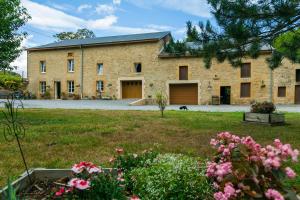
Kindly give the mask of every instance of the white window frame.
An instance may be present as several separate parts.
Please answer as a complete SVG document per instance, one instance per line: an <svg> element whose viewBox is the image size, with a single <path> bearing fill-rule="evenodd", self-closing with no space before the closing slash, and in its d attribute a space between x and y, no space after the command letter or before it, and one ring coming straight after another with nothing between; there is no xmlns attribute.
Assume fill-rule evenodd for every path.
<svg viewBox="0 0 300 200"><path fill-rule="evenodd" d="M98 63L97 66L97 74L99 75L103 75L103 70L104 66L103 63Z"/></svg>
<svg viewBox="0 0 300 200"><path fill-rule="evenodd" d="M46 81L40 81L40 90L41 94L45 94L46 92Z"/></svg>
<svg viewBox="0 0 300 200"><path fill-rule="evenodd" d="M101 80L100 80L96 82L96 88L97 92L103 92L104 90L104 82Z"/></svg>
<svg viewBox="0 0 300 200"><path fill-rule="evenodd" d="M74 72L75 68L75 66L74 59L68 59L68 72Z"/></svg>
<svg viewBox="0 0 300 200"><path fill-rule="evenodd" d="M74 81L68 81L68 92L69 94L73 94L75 90L75 88Z"/></svg>
<svg viewBox="0 0 300 200"><path fill-rule="evenodd" d="M40 69L41 73L46 73L46 62L44 61L40 61Z"/></svg>

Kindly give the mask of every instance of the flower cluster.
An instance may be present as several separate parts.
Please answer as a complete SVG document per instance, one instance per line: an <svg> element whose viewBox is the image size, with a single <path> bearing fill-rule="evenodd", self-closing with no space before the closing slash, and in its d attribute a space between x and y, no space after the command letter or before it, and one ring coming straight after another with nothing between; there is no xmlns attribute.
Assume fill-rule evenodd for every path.
<svg viewBox="0 0 300 200"><path fill-rule="evenodd" d="M90 162L80 162L80 163L73 165L72 170L75 174L79 174L83 172L85 169L88 173L92 174L93 173L98 173L102 172L101 168L97 167L97 166Z"/></svg>
<svg viewBox="0 0 300 200"><path fill-rule="evenodd" d="M289 167L283 168L284 163L290 159L296 163L298 159L299 151L292 149L291 144L284 144L278 139L274 140L273 145L268 145L264 147L257 143L253 138L249 136L241 138L228 132L223 132L218 134L216 139L212 139L210 143L217 152L215 159L207 164L206 176L213 179L215 188L219 191L214 194L214 198L217 200L224 200L235 199L242 196L254 197L258 195L262 195L267 199L279 200L284 199L279 191L284 191L282 184L278 184L282 180L277 180L279 176L277 175L284 173L286 178L292 179L296 177L296 173Z"/></svg>
<svg viewBox="0 0 300 200"><path fill-rule="evenodd" d="M76 191L76 190L81 191L88 190L91 186L91 179L95 176L103 171L101 168L90 162L84 162L84 161L77 164L76 165L75 163L71 169L73 171L75 178L73 178L67 183L67 187L62 187L55 193L56 197L62 197Z"/></svg>

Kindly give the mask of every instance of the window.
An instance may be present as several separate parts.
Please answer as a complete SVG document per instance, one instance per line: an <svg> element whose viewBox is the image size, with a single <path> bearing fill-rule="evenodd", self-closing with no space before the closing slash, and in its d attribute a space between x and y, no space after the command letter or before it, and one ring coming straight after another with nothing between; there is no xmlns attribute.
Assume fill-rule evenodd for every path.
<svg viewBox="0 0 300 200"><path fill-rule="evenodd" d="M103 81L97 81L96 86L97 92L103 92L104 90L104 86Z"/></svg>
<svg viewBox="0 0 300 200"><path fill-rule="evenodd" d="M251 76L251 64L249 63L244 63L243 65L242 63L241 72L241 78L250 78Z"/></svg>
<svg viewBox="0 0 300 200"><path fill-rule="evenodd" d="M296 69L296 82L300 82L300 69Z"/></svg>
<svg viewBox="0 0 300 200"><path fill-rule="evenodd" d="M40 84L40 90L41 94L45 94L46 92L46 82L45 81L41 81Z"/></svg>
<svg viewBox="0 0 300 200"><path fill-rule="evenodd" d="M68 81L68 92L70 93L74 93L74 81Z"/></svg>
<svg viewBox="0 0 300 200"><path fill-rule="evenodd" d="M286 87L278 87L278 97L286 97Z"/></svg>
<svg viewBox="0 0 300 200"><path fill-rule="evenodd" d="M136 63L134 64L135 68L135 72L137 73L141 73L142 71L142 64L140 63Z"/></svg>
<svg viewBox="0 0 300 200"><path fill-rule="evenodd" d="M46 62L44 61L40 61L40 69L41 73L46 73Z"/></svg>
<svg viewBox="0 0 300 200"><path fill-rule="evenodd" d="M69 59L68 62L68 72L74 72L74 59Z"/></svg>
<svg viewBox="0 0 300 200"><path fill-rule="evenodd" d="M180 66L179 69L179 80L188 80L188 67L186 66Z"/></svg>
<svg viewBox="0 0 300 200"><path fill-rule="evenodd" d="M99 63L98 65L97 63L97 67L98 75L103 75L103 63Z"/></svg>
<svg viewBox="0 0 300 200"><path fill-rule="evenodd" d="M250 97L251 95L251 83L241 83L241 87L240 96L241 98Z"/></svg>

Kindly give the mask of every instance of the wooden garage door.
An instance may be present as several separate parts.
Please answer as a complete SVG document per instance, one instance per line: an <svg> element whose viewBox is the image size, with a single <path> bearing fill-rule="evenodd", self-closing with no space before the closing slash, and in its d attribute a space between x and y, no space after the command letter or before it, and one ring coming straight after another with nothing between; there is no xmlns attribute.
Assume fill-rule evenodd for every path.
<svg viewBox="0 0 300 200"><path fill-rule="evenodd" d="M170 104L185 105L194 105L198 104L198 85L196 84L170 84Z"/></svg>
<svg viewBox="0 0 300 200"><path fill-rule="evenodd" d="M295 88L295 104L300 104L300 85L296 85Z"/></svg>
<svg viewBox="0 0 300 200"><path fill-rule="evenodd" d="M125 99L136 98L141 99L142 97L142 81L122 81L122 98Z"/></svg>

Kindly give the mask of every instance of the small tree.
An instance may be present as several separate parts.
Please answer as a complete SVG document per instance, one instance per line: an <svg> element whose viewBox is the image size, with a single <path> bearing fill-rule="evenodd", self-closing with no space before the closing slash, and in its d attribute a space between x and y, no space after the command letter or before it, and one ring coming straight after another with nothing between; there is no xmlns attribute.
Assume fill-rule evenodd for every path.
<svg viewBox="0 0 300 200"><path fill-rule="evenodd" d="M160 92L156 94L156 103L157 103L159 108L161 112L161 117L164 117L164 111L167 105L168 101L167 101L168 99L166 95L164 94L162 93L164 92Z"/></svg>

